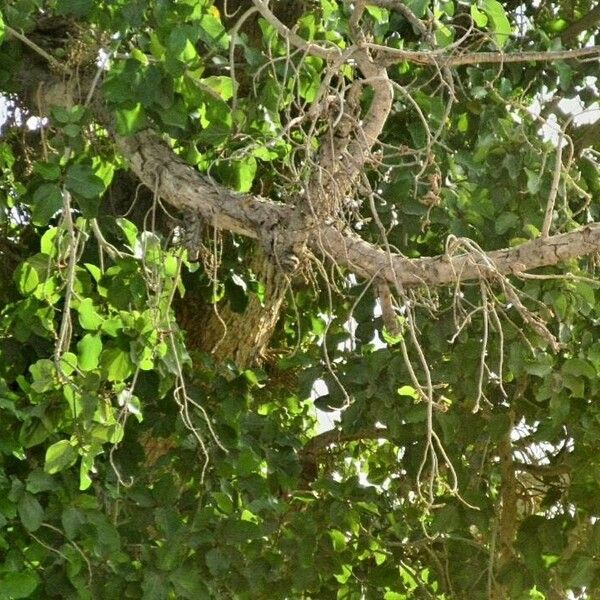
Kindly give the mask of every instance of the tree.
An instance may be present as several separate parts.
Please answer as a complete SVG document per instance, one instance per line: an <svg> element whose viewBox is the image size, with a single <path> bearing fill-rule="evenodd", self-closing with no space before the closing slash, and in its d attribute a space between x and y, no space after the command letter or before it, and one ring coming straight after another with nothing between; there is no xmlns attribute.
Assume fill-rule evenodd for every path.
<svg viewBox="0 0 600 600"><path fill-rule="evenodd" d="M600 240L599 119L573 117L598 113L598 11L589 0L537 2L385 0L251 1L173 0L169 1L3 0L0 4L0 77L7 114L0 142L0 299L0 500L0 598L468 599L597 597L600 592L600 409L600 305L595 276ZM338 420L330 430L323 425L326 412Z"/></svg>

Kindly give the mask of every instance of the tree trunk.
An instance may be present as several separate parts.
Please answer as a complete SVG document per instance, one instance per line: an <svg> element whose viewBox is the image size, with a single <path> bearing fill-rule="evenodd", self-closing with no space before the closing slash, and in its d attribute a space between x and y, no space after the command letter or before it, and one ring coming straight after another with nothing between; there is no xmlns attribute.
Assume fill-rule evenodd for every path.
<svg viewBox="0 0 600 600"><path fill-rule="evenodd" d="M252 258L251 267L256 276L266 287L265 297L263 306L255 294L251 294L246 310L242 313L234 312L228 304L199 308L198 304L186 295L176 308L178 323L187 333L188 348L211 354L217 362L232 360L241 368L247 368L260 362L263 358L278 320L290 280L272 262L267 259L263 251L257 247Z"/></svg>

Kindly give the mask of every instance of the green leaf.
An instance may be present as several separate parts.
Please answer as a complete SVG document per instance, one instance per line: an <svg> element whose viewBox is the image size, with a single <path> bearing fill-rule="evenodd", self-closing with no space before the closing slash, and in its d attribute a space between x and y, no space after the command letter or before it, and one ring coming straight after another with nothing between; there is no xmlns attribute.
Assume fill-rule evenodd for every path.
<svg viewBox="0 0 600 600"><path fill-rule="evenodd" d="M171 29L167 41L167 49L175 56L179 59L183 60L183 54L189 41L185 29L180 27Z"/></svg>
<svg viewBox="0 0 600 600"><path fill-rule="evenodd" d="M98 313L91 298L83 298L77 308L79 318L79 322L82 328L88 330L98 330L103 323L103 319Z"/></svg>
<svg viewBox="0 0 600 600"><path fill-rule="evenodd" d="M67 376L71 375L78 365L77 357L74 353L70 352L65 352L61 357L59 363L62 374L63 375Z"/></svg>
<svg viewBox="0 0 600 600"><path fill-rule="evenodd" d="M68 440L61 440L49 446L46 452L44 469L47 473L52 474L59 472L71 466L76 462L78 455L77 451Z"/></svg>
<svg viewBox="0 0 600 600"><path fill-rule="evenodd" d="M83 114L79 112L81 111L73 112L76 107L74 107L71 109L59 105L51 106L51 117L59 126L63 127L68 124L76 124L79 118Z"/></svg>
<svg viewBox="0 0 600 600"><path fill-rule="evenodd" d="M221 173L225 182L239 192L247 192L251 189L257 169L257 163L255 157L251 156L241 160L229 161L226 163L221 163L218 168L219 173Z"/></svg>
<svg viewBox="0 0 600 600"><path fill-rule="evenodd" d="M571 375L575 377L585 377L591 380L596 380L596 372L593 366L586 360L581 358L576 357L567 360L563 365L561 369L562 374Z"/></svg>
<svg viewBox="0 0 600 600"><path fill-rule="evenodd" d="M146 113L141 103L137 103L134 107L129 109L119 108L114 110L116 129L118 134L124 136L130 135L144 128L147 124Z"/></svg>
<svg viewBox="0 0 600 600"><path fill-rule="evenodd" d="M107 380L113 382L123 381L132 374L133 368L129 353L124 351L117 347L105 349L102 353L101 361L103 369L106 371Z"/></svg>
<svg viewBox="0 0 600 600"><path fill-rule="evenodd" d="M497 0L482 0L482 10L487 14L491 21L495 42L501 48L504 46L512 34L512 29L502 4Z"/></svg>
<svg viewBox="0 0 600 600"><path fill-rule="evenodd" d="M142 600L164 600L169 597L167 583L166 579L162 573L147 571L144 574L144 579L142 585L142 592L143 590Z"/></svg>
<svg viewBox="0 0 600 600"><path fill-rule="evenodd" d="M204 559L211 573L217 577L226 573L230 566L230 560L226 554L217 548L211 548L205 555Z"/></svg>
<svg viewBox="0 0 600 600"><path fill-rule="evenodd" d="M223 492L216 492L218 491L210 493L216 502L219 509L224 513L229 515L233 513L234 507L233 501L229 495Z"/></svg>
<svg viewBox="0 0 600 600"><path fill-rule="evenodd" d="M94 461L94 457L90 454L81 457L80 470L80 484L79 488L82 492L86 490L92 485L92 481L89 475L90 471L93 469Z"/></svg>
<svg viewBox="0 0 600 600"><path fill-rule="evenodd" d="M317 95L320 85L320 79L319 77L320 63L317 69L312 64L305 64L303 69L300 71L299 84L299 90L300 96L308 102L313 102Z"/></svg>
<svg viewBox="0 0 600 600"><path fill-rule="evenodd" d="M568 91L571 85L574 74L573 70L566 62L560 61L555 64L556 71L557 69L559 76L559 88L565 91Z"/></svg>
<svg viewBox="0 0 600 600"><path fill-rule="evenodd" d="M14 281L16 282L19 292L23 295L28 295L36 289L39 284L39 278L36 269L28 262L24 262L16 269L14 276Z"/></svg>
<svg viewBox="0 0 600 600"><path fill-rule="evenodd" d="M59 165L52 163L40 161L36 161L33 165L33 172L39 175L45 180L50 181L55 181L59 179L61 174L61 170Z"/></svg>
<svg viewBox="0 0 600 600"><path fill-rule="evenodd" d="M95 218L97 215L97 211L99 203L99 197L103 192L105 187L102 179L95 174L91 166L86 164L75 164L68 168L65 180L65 185L69 191L76 195L78 203L84 217L89 218Z"/></svg>
<svg viewBox="0 0 600 600"><path fill-rule="evenodd" d="M488 23L488 19L485 13L479 10L475 4L472 4L470 9L471 15L476 25L481 28L485 27Z"/></svg>
<svg viewBox="0 0 600 600"><path fill-rule="evenodd" d="M336 396L329 394L324 394L314 399L314 404L315 408L324 412L331 412L336 411L344 405L345 399L342 397Z"/></svg>
<svg viewBox="0 0 600 600"><path fill-rule="evenodd" d="M551 373L553 369L554 363L553 357L548 354L541 354L536 357L525 362L523 366L526 372L541 377L545 377Z"/></svg>
<svg viewBox="0 0 600 600"><path fill-rule="evenodd" d="M141 404L140 400L136 395L131 394L130 390L126 389L119 394L117 399L119 406L126 408L128 412L132 414L141 422L143 419Z"/></svg>
<svg viewBox="0 0 600 600"><path fill-rule="evenodd" d="M29 567L18 572L13 571L5 573L0 577L0 598L5 599L16 600L30 597L39 585L40 581L39 577L35 571Z"/></svg>
<svg viewBox="0 0 600 600"><path fill-rule="evenodd" d="M43 491L55 491L60 487L57 481L48 474L39 468L37 468L31 472L27 478L26 489L33 494Z"/></svg>
<svg viewBox="0 0 600 600"><path fill-rule="evenodd" d="M99 282L102 276L102 272L100 268L96 265L89 263L84 263L84 265L87 270L91 275L95 281L95 282Z"/></svg>
<svg viewBox="0 0 600 600"><path fill-rule="evenodd" d="M226 524L223 531L223 538L232 543L242 543L260 536L260 528L253 522L243 520L231 519Z"/></svg>
<svg viewBox="0 0 600 600"><path fill-rule="evenodd" d="M167 108L160 111L160 117L164 124L184 130L187 126L189 110L183 100L177 99L172 105Z"/></svg>
<svg viewBox="0 0 600 600"><path fill-rule="evenodd" d="M387 23L389 19L389 12L387 9L374 6L367 6L367 10L370 16L379 24Z"/></svg>
<svg viewBox="0 0 600 600"><path fill-rule="evenodd" d="M102 343L100 335L96 334L87 334L77 343L78 353L78 361L80 369L85 372L93 370L97 368L102 350Z"/></svg>
<svg viewBox="0 0 600 600"><path fill-rule="evenodd" d="M92 168L96 176L103 182L104 187L105 191L113 181L116 165L105 159L97 156L92 159Z"/></svg>
<svg viewBox="0 0 600 600"><path fill-rule="evenodd" d="M416 389L415 389L411 386L405 385L399 388L398 387L397 393L401 396L406 396L411 397L416 400L418 400L420 396Z"/></svg>
<svg viewBox="0 0 600 600"><path fill-rule="evenodd" d="M29 370L33 378L32 387L35 391L42 393L56 386L58 382L55 365L53 361L49 359L41 359L30 365Z"/></svg>
<svg viewBox="0 0 600 600"><path fill-rule="evenodd" d="M131 57L146 66L149 65L149 60L147 55L137 48L134 48L131 53Z"/></svg>
<svg viewBox="0 0 600 600"><path fill-rule="evenodd" d="M225 30L219 19L210 14L204 14L198 22L200 27L199 34L201 39L209 45L209 47L214 46L224 50L228 49L230 41L230 35Z"/></svg>
<svg viewBox="0 0 600 600"><path fill-rule="evenodd" d="M32 532L37 530L42 524L44 516L44 511L38 500L31 494L26 492L18 502L17 509L21 522L27 530Z"/></svg>
<svg viewBox="0 0 600 600"><path fill-rule="evenodd" d="M494 229L497 234L502 235L509 231L518 227L520 223L520 219L518 215L512 212L507 212L501 214L496 220L494 225Z"/></svg>
<svg viewBox="0 0 600 600"><path fill-rule="evenodd" d="M341 552L346 549L347 545L347 541L345 535L340 531L336 529L333 529L328 532L331 538L333 547L336 552Z"/></svg>
<svg viewBox="0 0 600 600"><path fill-rule="evenodd" d="M50 227L45 231L41 237L40 242L40 247L41 253L49 257L54 257L56 254L56 245L55 245L59 230L57 227Z"/></svg>
<svg viewBox="0 0 600 600"><path fill-rule="evenodd" d="M117 218L116 220L117 224L123 232L124 234L130 249L133 250L136 245L138 237L138 229L135 224L128 220L124 218Z"/></svg>
<svg viewBox="0 0 600 600"><path fill-rule="evenodd" d="M19 434L19 441L25 449L38 445L48 438L51 432L46 427L43 422L38 419L30 419L24 423Z"/></svg>
<svg viewBox="0 0 600 600"><path fill-rule="evenodd" d="M112 337L116 337L121 329L124 327L123 322L121 318L115 316L110 318L103 321L101 328L102 332L103 332Z"/></svg>
<svg viewBox="0 0 600 600"><path fill-rule="evenodd" d="M430 3L430 0L405 0L404 3L414 13L416 17L420 18L424 16Z"/></svg>
<svg viewBox="0 0 600 600"><path fill-rule="evenodd" d="M57 10L59 14L68 14L80 17L88 16L94 7L94 0L58 0L57 5Z"/></svg>
<svg viewBox="0 0 600 600"><path fill-rule="evenodd" d="M553 306L556 312L557 317L560 319L564 319L566 315L569 305L568 300L566 295L558 292L552 300Z"/></svg>
<svg viewBox="0 0 600 600"><path fill-rule="evenodd" d="M86 521L85 517L81 510L73 506L67 506L63 511L61 517L61 524L68 539L74 539L78 531Z"/></svg>
<svg viewBox="0 0 600 600"><path fill-rule="evenodd" d="M222 100L227 101L232 98L234 91L234 85L232 79L226 76L211 76L200 80L201 84L205 85L218 94Z"/></svg>
<svg viewBox="0 0 600 600"><path fill-rule="evenodd" d="M1 11L0 13L0 43L4 40L5 36L5 23Z"/></svg>
<svg viewBox="0 0 600 600"><path fill-rule="evenodd" d="M175 277L179 270L179 263L176 257L171 254L167 254L164 257L164 273L166 277Z"/></svg>
<svg viewBox="0 0 600 600"><path fill-rule="evenodd" d="M347 564L343 564L341 568L341 572L336 573L334 576L337 581L342 584L347 582L352 574L352 566Z"/></svg>
<svg viewBox="0 0 600 600"><path fill-rule="evenodd" d="M181 566L170 574L169 578L175 589L178 598L185 598L191 600L197 600L210 597L209 592L200 575L192 564L187 566Z"/></svg>
<svg viewBox="0 0 600 600"><path fill-rule="evenodd" d="M577 282L575 285L575 292L582 300L586 304L591 307L594 307L596 304L595 292L592 286L585 282Z"/></svg>
<svg viewBox="0 0 600 600"><path fill-rule="evenodd" d="M538 193L540 189L541 178L539 173L535 171L525 168L525 170L527 177L527 188L530 194L534 195Z"/></svg>

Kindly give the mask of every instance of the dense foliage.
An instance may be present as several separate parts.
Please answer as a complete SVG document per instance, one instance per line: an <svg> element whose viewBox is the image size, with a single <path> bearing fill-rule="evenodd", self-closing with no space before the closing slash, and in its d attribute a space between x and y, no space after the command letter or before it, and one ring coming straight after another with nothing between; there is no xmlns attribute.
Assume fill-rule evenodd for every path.
<svg viewBox="0 0 600 600"><path fill-rule="evenodd" d="M565 107L598 111L598 11L589 0L522 2L431 0L221 2L209 0L0 0L0 83L7 114L0 142L0 599L34 598L253 599L554 599L600 595L600 297L594 277L600 215L599 124L575 120ZM473 273L436 283L435 273L421 286L354 266L344 253L317 241L324 226L410 261L429 256L446 266L465 253L476 258ZM485 251L563 243L583 235L582 249L544 262L523 251L508 268L498 267ZM295 227L272 234L249 216L259 195L265 211L296 210L309 225L298 247ZM155 143L162 149L151 178L139 158ZM324 432L324 413L340 419L332 431ZM187 179L172 187L168 174L182 172Z"/></svg>

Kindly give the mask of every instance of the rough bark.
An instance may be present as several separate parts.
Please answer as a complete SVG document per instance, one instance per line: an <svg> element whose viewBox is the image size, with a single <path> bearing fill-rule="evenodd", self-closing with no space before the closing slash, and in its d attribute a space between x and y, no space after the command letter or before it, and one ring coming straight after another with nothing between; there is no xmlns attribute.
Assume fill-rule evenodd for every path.
<svg viewBox="0 0 600 600"><path fill-rule="evenodd" d="M242 313L233 311L229 305L206 307L199 306L198 302L190 301L185 298L177 306L178 323L187 333L188 348L202 351L211 355L218 362L233 360L239 368L246 368L264 359L265 350L276 326L289 284L289 279L257 247L250 266L258 280L265 284L266 296L262 304L256 295L251 295L246 310Z"/></svg>
<svg viewBox="0 0 600 600"><path fill-rule="evenodd" d="M493 549L494 553L490 565L493 576L494 565L499 572L507 568L515 557L513 545L519 525L517 508L518 500L517 488L518 484L515 474L515 469L511 436L512 425L499 442L497 450L501 475L501 483L499 513L495 526L497 531L496 540L497 547ZM508 591L504 586L496 584L491 590L491 600L500 600L506 597Z"/></svg>
<svg viewBox="0 0 600 600"><path fill-rule="evenodd" d="M469 252L451 256L445 255L415 259L409 259L396 254L389 254L381 248L364 240L353 232L340 230L333 225L321 224L308 241L309 247L317 253L333 259L339 266L347 267L362 277L369 279L376 277L404 287L447 285L454 282L489 278L495 275L519 274L539 267L556 265L561 262L600 251L600 224L592 223L573 231L531 241L515 247L480 253ZM285 225L299 209L289 205L280 204L257 196L237 194L211 181L183 162L153 132L147 131L118 142L132 169L141 181L172 205L181 210L189 209L197 211L210 225L261 240L266 247L276 231L285 236Z"/></svg>
<svg viewBox="0 0 600 600"><path fill-rule="evenodd" d="M592 146L596 148L600 147L600 120L598 120L593 123L588 123L580 126L573 129L571 136L573 141L574 151L577 156L580 156L584 150Z"/></svg>
<svg viewBox="0 0 600 600"><path fill-rule="evenodd" d="M580 33L594 28L600 21L600 3L597 6L593 8L580 19L571 24L562 32L560 36L563 43L570 43L574 41Z"/></svg>
<svg viewBox="0 0 600 600"><path fill-rule="evenodd" d="M372 43L365 43L361 46L378 52L382 64L393 64L403 61L426 65L455 67L464 65L494 63L501 64L519 62L530 62L564 60L596 56L600 56L600 46L595 46L570 50L519 52L512 53L496 52L470 52L463 54L456 54L453 49L449 50L416 51L393 48ZM278 33L292 45L308 54L334 62L341 57L342 51L337 47L327 47L314 42L305 40L279 20L269 8L265 0L253 0L255 6L262 16L276 29Z"/></svg>
<svg viewBox="0 0 600 600"><path fill-rule="evenodd" d="M411 287L423 285L434 286L444 285L458 281L486 279L497 275L520 274L539 267L556 265L561 262L600 251L600 223L592 223L573 231L531 241L515 247L480 253L468 252L453 256L441 255L416 259L410 259L394 254L390 254L352 234L342 232L329 228L323 230L321 238L325 251L336 258L338 264L349 266L354 272L364 277L376 276L393 284L397 282L402 286Z"/></svg>
<svg viewBox="0 0 600 600"><path fill-rule="evenodd" d="M221 355L236 356L245 364L261 353L261 340L267 339L275 324L283 296L286 278L278 269L287 260L286 251L301 252L305 247L368 280L379 279L397 287L446 285L454 282L512 274L519 275L530 270L600 251L600 224L589 224L575 231L538 239L513 248L482 252L465 252L415 259L388 253L384 249L332 224L339 209L340 200L364 167L387 119L393 97L384 66L388 60L399 61L406 60L435 66L498 62L566 59L600 54L600 47L541 53L481 53L449 55L436 51L414 52L376 47L361 38L358 25L355 29L355 44L342 56L339 48L325 47L303 40L276 17L262 0L254 0L255 8L291 43L308 53L323 57L335 66L353 58L362 76L359 86L369 85L374 93L370 109L362 119L362 127L355 126L357 114L350 111L340 124L340 131L331 130L322 141L323 152L307 191L311 206L320 206L317 212L293 199L285 205L255 195L234 193L183 162L155 132L147 130L126 138L115 136L116 144L127 160L133 173L154 193L182 212L191 211L199 215L208 225L256 239L271 261L255 268L273 287L266 307L260 307L254 299L246 315L240 316L224 312L221 316L229 330L243 333L237 338L249 341L246 348L217 344L224 330L220 320L204 325L207 340L204 348ZM52 103L68 105L76 101L76 91L66 78L42 67L38 55L21 76L23 95L31 107ZM101 96L96 89L93 107L103 122L108 122ZM358 2L356 22L365 4ZM328 107L315 105L321 117ZM80 80L79 96L86 88L85 81ZM374 49L379 53L376 60L370 54ZM323 186L324 171L330 182Z"/></svg>

